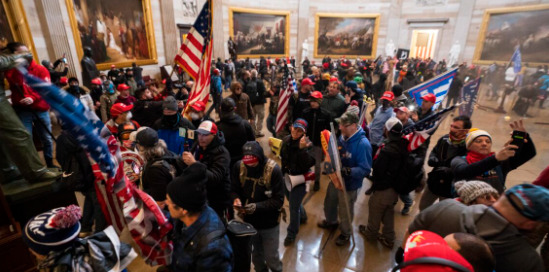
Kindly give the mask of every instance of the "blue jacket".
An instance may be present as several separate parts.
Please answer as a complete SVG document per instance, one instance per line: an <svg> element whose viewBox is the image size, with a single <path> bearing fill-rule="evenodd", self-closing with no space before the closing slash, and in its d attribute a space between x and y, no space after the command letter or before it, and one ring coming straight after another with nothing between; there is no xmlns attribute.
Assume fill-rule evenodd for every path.
<svg viewBox="0 0 549 272"><path fill-rule="evenodd" d="M383 133L384 131L384 126L387 120L392 117L396 116L392 107L390 107L385 110L380 106L376 111L374 118L370 124L369 129L370 127L370 140L371 144L378 146L382 144L384 137Z"/></svg>
<svg viewBox="0 0 549 272"><path fill-rule="evenodd" d="M218 76L212 75L211 80L211 91L209 92L214 93L221 94L223 90L222 85L222 81L220 76Z"/></svg>
<svg viewBox="0 0 549 272"><path fill-rule="evenodd" d="M356 190L361 188L364 178L370 173L372 165L372 148L369 141L365 136L363 129L359 127L356 133L346 140L344 140L343 136L340 136L338 143L342 166L351 168L351 175L345 178L346 191Z"/></svg>
<svg viewBox="0 0 549 272"><path fill-rule="evenodd" d="M173 235L174 248L171 267L174 272L208 271L217 272L228 272L232 271L233 251L228 238L224 233L217 235L208 235L213 232L219 230L225 231L225 227L213 209L207 206L200 215L198 219L191 226L187 227L179 220L175 220Z"/></svg>

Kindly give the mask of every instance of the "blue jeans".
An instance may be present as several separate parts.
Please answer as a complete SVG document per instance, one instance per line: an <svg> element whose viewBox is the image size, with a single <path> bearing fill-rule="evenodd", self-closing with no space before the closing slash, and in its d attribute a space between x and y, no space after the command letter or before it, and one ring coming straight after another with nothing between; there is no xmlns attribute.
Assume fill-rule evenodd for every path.
<svg viewBox="0 0 549 272"><path fill-rule="evenodd" d="M230 76L226 76L225 79L225 90L230 88L230 86L232 82L232 75Z"/></svg>
<svg viewBox="0 0 549 272"><path fill-rule="evenodd" d="M269 114L266 121L266 125L268 130L273 136L274 137L276 137L276 115Z"/></svg>
<svg viewBox="0 0 549 272"><path fill-rule="evenodd" d="M358 189L356 190L347 191L348 206L350 210L350 214L351 218L348 218L344 200L343 191L336 189L332 182L330 182L327 190L326 197L324 201L324 209L326 220L328 224L333 224L337 223L338 215L340 220L340 228L341 234L346 236L350 236L352 232L352 223L354 216L354 205L356 201L357 197Z"/></svg>
<svg viewBox="0 0 549 272"><path fill-rule="evenodd" d="M252 238L252 261L254 265L256 271L261 272L265 271L266 272L270 270L274 272L277 271L282 271L283 268L278 249L279 245L279 231L280 233L279 225L272 227L274 228L257 230L257 234Z"/></svg>
<svg viewBox="0 0 549 272"><path fill-rule="evenodd" d="M35 112L36 116L33 113L29 111L17 111L18 116L28 132L32 135L32 131L33 123L36 123L35 127L38 133L43 146L43 151L47 166L49 167L53 166L53 141L51 135L51 122L49 114L49 111L38 112L38 111ZM36 115L40 119L37 121ZM38 122L42 121L42 124L38 124ZM44 126L45 125L49 131L49 133Z"/></svg>
<svg viewBox="0 0 549 272"><path fill-rule="evenodd" d="M295 239L298 232L301 220L307 220L307 215L302 203L303 199L306 194L306 187L304 183L293 188L290 193L285 187L285 192L289 202L290 218L290 222L287 229L287 237Z"/></svg>
<svg viewBox="0 0 549 272"><path fill-rule="evenodd" d="M405 205L405 207L409 207L412 206L413 202L412 197L411 199L410 193L406 194L400 194L399 197L401 200Z"/></svg>

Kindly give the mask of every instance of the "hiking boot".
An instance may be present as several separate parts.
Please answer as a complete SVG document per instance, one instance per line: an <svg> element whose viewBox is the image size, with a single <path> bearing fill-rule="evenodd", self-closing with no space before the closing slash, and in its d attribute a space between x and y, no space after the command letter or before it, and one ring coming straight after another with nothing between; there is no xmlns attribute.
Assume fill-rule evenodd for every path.
<svg viewBox="0 0 549 272"><path fill-rule="evenodd" d="M331 224L326 221L327 220L323 220L317 224L317 226L324 229L328 229L333 230L337 228L339 224L336 222Z"/></svg>
<svg viewBox="0 0 549 272"><path fill-rule="evenodd" d="M408 206L409 205L405 205L401 211L401 214L404 215L409 215L411 211L411 210L415 204L415 202L414 200L412 204Z"/></svg>
<svg viewBox="0 0 549 272"><path fill-rule="evenodd" d="M284 240L284 243L283 243L285 247L292 245L295 241L295 238L286 237Z"/></svg>
<svg viewBox="0 0 549 272"><path fill-rule="evenodd" d="M394 246L394 242L390 242L385 239L386 238L380 237L379 236L378 240L381 244L389 249L392 249Z"/></svg>
<svg viewBox="0 0 549 272"><path fill-rule="evenodd" d="M359 225L359 233L363 235L366 240L371 242L372 241L376 241L377 239L377 237L373 236L372 235L368 233L366 225Z"/></svg>
<svg viewBox="0 0 549 272"><path fill-rule="evenodd" d="M341 234L340 234L337 239L335 243L336 243L337 246L342 246L348 244L350 239L350 236L345 235Z"/></svg>

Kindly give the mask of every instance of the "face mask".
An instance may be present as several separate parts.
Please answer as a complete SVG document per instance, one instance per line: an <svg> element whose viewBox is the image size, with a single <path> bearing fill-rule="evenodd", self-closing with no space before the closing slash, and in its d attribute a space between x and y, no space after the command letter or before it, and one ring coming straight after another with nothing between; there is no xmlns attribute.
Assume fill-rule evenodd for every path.
<svg viewBox="0 0 549 272"><path fill-rule="evenodd" d="M254 156L250 155L245 155L242 160L243 163L248 166L252 166L259 162L258 158Z"/></svg>
<svg viewBox="0 0 549 272"><path fill-rule="evenodd" d="M164 125L169 126L173 126L179 123L179 114L175 114L171 115L163 115L162 122Z"/></svg>
<svg viewBox="0 0 549 272"><path fill-rule="evenodd" d="M128 114L126 116L126 121L128 121L129 122L133 116L132 117L132 112L128 112Z"/></svg>
<svg viewBox="0 0 549 272"><path fill-rule="evenodd" d="M190 113L190 115L191 119L195 121L200 119L200 115L197 113L194 112Z"/></svg>

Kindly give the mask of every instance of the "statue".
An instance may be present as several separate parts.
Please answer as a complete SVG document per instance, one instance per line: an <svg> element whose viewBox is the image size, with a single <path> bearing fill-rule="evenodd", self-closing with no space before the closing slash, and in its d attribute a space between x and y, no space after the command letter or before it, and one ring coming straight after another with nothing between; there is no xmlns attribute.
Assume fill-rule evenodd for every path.
<svg viewBox="0 0 549 272"><path fill-rule="evenodd" d="M448 67L452 67L455 64L457 64L458 58L460 53L461 47L458 40L457 40L451 48L449 54Z"/></svg>
<svg viewBox="0 0 549 272"><path fill-rule="evenodd" d="M81 61L82 73L82 77L83 85L90 89L92 88L91 80L95 78L99 77L99 72L96 66L95 62L92 58L92 49L88 46L84 47L84 55Z"/></svg>
<svg viewBox="0 0 549 272"><path fill-rule="evenodd" d="M387 44L385 49L386 57L393 57L395 53L395 46L393 41L391 38Z"/></svg>
<svg viewBox="0 0 549 272"><path fill-rule="evenodd" d="M228 47L228 50L230 55L233 62L236 62L237 58L237 56L236 45L232 39L232 37L229 37L229 39L227 43Z"/></svg>
<svg viewBox="0 0 549 272"><path fill-rule="evenodd" d="M309 40L305 39L302 45L302 58L301 56L302 61L305 60L308 56L308 52L309 48L308 41Z"/></svg>

